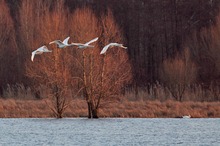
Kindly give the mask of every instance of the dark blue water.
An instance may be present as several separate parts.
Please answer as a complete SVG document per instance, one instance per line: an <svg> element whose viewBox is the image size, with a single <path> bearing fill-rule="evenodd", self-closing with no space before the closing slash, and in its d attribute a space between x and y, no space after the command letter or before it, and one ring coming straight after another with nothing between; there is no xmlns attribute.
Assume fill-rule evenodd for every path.
<svg viewBox="0 0 220 146"><path fill-rule="evenodd" d="M163 119L147 119L129 118L125 119L119 118L91 119L73 118L67 119L0 119L0 145L7 146L7 145L24 146L45 145L54 146L58 145L77 146L88 146L92 145L97 146L108 146L116 145L114 146L122 145L126 146L141 145L145 146L152 145L156 146L159 145L164 145L168 146L173 145L181 145L186 146L190 145L194 146L198 145L209 146L220 146L220 119Z"/></svg>

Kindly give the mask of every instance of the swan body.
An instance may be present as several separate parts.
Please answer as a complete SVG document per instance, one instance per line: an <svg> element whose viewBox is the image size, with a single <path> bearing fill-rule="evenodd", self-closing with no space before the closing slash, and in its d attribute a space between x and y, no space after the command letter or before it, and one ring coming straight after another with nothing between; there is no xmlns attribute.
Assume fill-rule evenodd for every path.
<svg viewBox="0 0 220 146"><path fill-rule="evenodd" d="M88 47L92 48L90 47L95 47L91 45L90 44L98 40L98 37L97 37L84 44L82 43L71 43L71 45L74 45L79 47L77 48L83 49Z"/></svg>
<svg viewBox="0 0 220 146"><path fill-rule="evenodd" d="M115 43L111 43L107 45L102 49L103 50L99 53L101 54L105 54L108 49L109 48L116 47L120 47L126 49L128 48L122 45L123 44Z"/></svg>
<svg viewBox="0 0 220 146"><path fill-rule="evenodd" d="M32 52L32 54L31 59L33 63L34 56L37 54L41 54L45 52L48 53L46 52L51 52L53 51L49 50L45 45Z"/></svg>
<svg viewBox="0 0 220 146"><path fill-rule="evenodd" d="M187 116L182 116L182 118L191 118L191 116L189 115L185 115Z"/></svg>
<svg viewBox="0 0 220 146"><path fill-rule="evenodd" d="M58 48L64 48L70 46L72 46L72 44L68 44L69 38L71 37L68 37L62 41L60 40L55 40L49 43L49 44L53 44L53 43L57 44Z"/></svg>

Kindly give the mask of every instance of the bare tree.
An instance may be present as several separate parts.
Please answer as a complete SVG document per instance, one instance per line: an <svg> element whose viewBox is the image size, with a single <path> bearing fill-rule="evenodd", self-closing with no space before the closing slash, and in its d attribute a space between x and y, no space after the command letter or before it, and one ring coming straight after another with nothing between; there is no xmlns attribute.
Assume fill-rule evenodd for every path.
<svg viewBox="0 0 220 146"><path fill-rule="evenodd" d="M12 28L11 30L13 23L12 25L12 21L11 19L9 10L4 0L1 0L0 3L1 12L0 15L0 27L1 25L0 30L1 30L0 37L0 42L1 46L5 44L9 36L12 31Z"/></svg>
<svg viewBox="0 0 220 146"><path fill-rule="evenodd" d="M72 71L73 75L73 79L78 82L78 88L83 88L83 93L84 97L87 102L88 106L88 117L90 118L92 117L90 105L91 97L93 89L91 85L93 81L92 76L94 69L93 65L95 65L92 60L94 59L93 54L98 48L97 43L95 43L91 45L95 45L94 48L79 49L74 52L71 53L73 57L74 59L75 57L75 63L72 68L75 71ZM78 42L85 43L92 39L96 37L100 37L101 33L101 29L98 24L98 20L92 10L88 8L79 8L75 10L73 14L72 21L75 25L73 25L72 30L72 38L74 38L74 42Z"/></svg>
<svg viewBox="0 0 220 146"><path fill-rule="evenodd" d="M100 93L97 100L98 100L98 104L96 104L97 107L101 105L99 105L100 100L106 100L111 99L109 100L113 99L108 97L117 97L117 95L121 93L121 89L122 89L124 85L128 84L131 81L132 77L131 65L128 57L128 53L127 50L121 48L115 47L114 47L107 50L106 54L102 55L101 58L101 76L100 83L101 85L99 90ZM113 42L117 42L121 43L125 42L124 39L122 29L119 28L110 9L108 9L107 14L102 16L102 23L103 31L101 40L102 47L109 43Z"/></svg>
<svg viewBox="0 0 220 146"><path fill-rule="evenodd" d="M196 77L196 68L195 64L191 61L189 51L190 50L186 49L185 50L183 57L179 56L178 56L174 59L168 59L164 61L162 67L162 71L160 75L162 81L169 90L175 99L179 101L182 101L183 97L183 95L188 85L189 85L195 81Z"/></svg>
<svg viewBox="0 0 220 146"><path fill-rule="evenodd" d="M5 0L0 0L0 47L1 45L0 52L0 94L2 94L2 90L3 86L6 86L6 84L15 83L17 80L16 55L17 53L15 41L15 32L14 30L12 18L11 19L9 8L8 8L6 3Z"/></svg>
<svg viewBox="0 0 220 146"><path fill-rule="evenodd" d="M100 53L101 49L106 45L111 42L119 42L123 41L122 36L119 29L114 20L112 13L109 11L107 15L102 17L102 22L101 20L102 27L97 24L101 22L98 20L90 8L82 8L75 11L73 16L75 24L76 24L73 29L74 33L74 37L78 41L85 42L94 38L98 36L99 38L98 45L94 43L95 47L82 50L78 50L81 57L78 56L77 59L81 67L81 71L77 77L83 82L82 85L84 89L83 94L88 106L88 118L98 118L98 109L100 108L101 102L104 103L104 100L111 99L119 94L121 89L125 83L131 79L131 68L128 59L127 52L124 50L116 48L114 50L113 48L108 50L108 55L101 56Z"/></svg>
<svg viewBox="0 0 220 146"><path fill-rule="evenodd" d="M215 76L213 81L211 83L209 88L211 92L213 95L213 99L217 101L220 99L220 56L219 58L220 50L220 41L219 43L220 35L220 25L219 27L220 21L220 15L218 15L216 19L216 23L211 29L211 36L210 47L209 49L211 58L214 62L215 71L214 76Z"/></svg>
<svg viewBox="0 0 220 146"><path fill-rule="evenodd" d="M62 39L66 38L69 33L69 28L65 25L68 24L68 21L67 15L69 11L65 9L64 5L64 1L56 1L53 6L53 10L50 11L52 3L47 3L43 1L38 1L29 5L29 0L23 2L24 7L21 10L21 12L28 10L30 11L31 15L21 15L23 22L21 27L26 44L30 47L27 48L29 53L26 60L26 75L31 78L33 83L35 87L43 83L52 93L47 97L51 99L52 104L50 107L54 113L57 118L62 118L64 111L68 104L71 99L70 93L71 83L70 81L71 77L70 68L71 60L69 57L68 49L59 49L54 45L48 46L54 51L51 53L35 56L34 62L30 62L31 51L32 51L44 44L56 39ZM38 9L34 9L34 5L39 5ZM25 31L26 27L29 31L31 32ZM33 17L32 18L32 14L37 16ZM24 21L28 19L30 21ZM40 20L36 22L34 20Z"/></svg>
<svg viewBox="0 0 220 146"><path fill-rule="evenodd" d="M220 15L216 18L217 20L215 21L217 21L215 26L212 27L211 32L211 38L210 53L215 63L216 71L216 80L218 80L219 82L220 78L220 56L219 58L220 50L220 41L219 43L220 35L220 25L219 27L220 21Z"/></svg>

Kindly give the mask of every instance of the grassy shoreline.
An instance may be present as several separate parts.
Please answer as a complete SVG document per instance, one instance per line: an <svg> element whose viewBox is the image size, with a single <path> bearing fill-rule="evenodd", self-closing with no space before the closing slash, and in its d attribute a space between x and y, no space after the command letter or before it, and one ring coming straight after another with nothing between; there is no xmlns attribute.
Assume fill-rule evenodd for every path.
<svg viewBox="0 0 220 146"><path fill-rule="evenodd" d="M194 118L220 118L220 102L189 102L191 101L183 102L179 102L171 100L162 101L154 100L155 101L146 100L130 101L126 99L121 101L111 103L104 105L100 108L99 113L100 118L105 117L112 117L135 118L173 118L180 117L183 115L190 115ZM38 100L8 99L0 99L0 118L49 118L54 117L53 113L45 100ZM74 99L65 111L64 113L64 117L87 117L87 105L85 101L81 99Z"/></svg>

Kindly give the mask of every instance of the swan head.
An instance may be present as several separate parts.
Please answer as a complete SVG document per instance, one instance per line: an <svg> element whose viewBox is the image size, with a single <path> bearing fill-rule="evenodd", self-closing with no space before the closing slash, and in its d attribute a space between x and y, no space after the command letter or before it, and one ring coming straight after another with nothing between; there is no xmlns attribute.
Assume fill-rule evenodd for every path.
<svg viewBox="0 0 220 146"><path fill-rule="evenodd" d="M121 47L125 49L126 49L128 48L122 45L124 44L119 44L119 47Z"/></svg>

